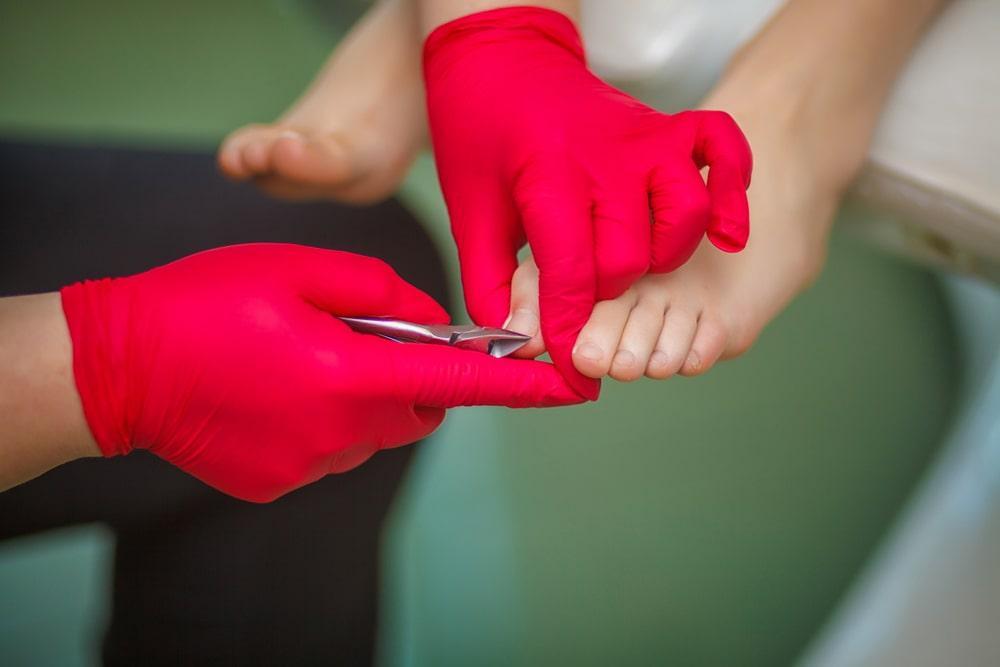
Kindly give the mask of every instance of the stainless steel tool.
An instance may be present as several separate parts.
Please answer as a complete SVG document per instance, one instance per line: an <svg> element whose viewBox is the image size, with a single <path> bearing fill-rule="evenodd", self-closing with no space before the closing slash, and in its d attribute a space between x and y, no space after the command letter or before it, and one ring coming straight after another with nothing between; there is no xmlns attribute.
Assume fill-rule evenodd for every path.
<svg viewBox="0 0 1000 667"><path fill-rule="evenodd" d="M489 354L497 358L505 357L523 346L530 340L530 336L503 329L471 325L421 324L398 319L378 317L339 317L355 331L373 334L392 340L405 343L410 342L449 345L456 348L473 350Z"/></svg>

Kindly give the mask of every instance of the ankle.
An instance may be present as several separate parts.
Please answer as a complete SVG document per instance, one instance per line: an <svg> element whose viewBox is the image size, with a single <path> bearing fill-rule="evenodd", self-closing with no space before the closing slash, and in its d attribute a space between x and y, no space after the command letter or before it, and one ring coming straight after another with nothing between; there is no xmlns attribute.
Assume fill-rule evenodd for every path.
<svg viewBox="0 0 1000 667"><path fill-rule="evenodd" d="M731 114L747 135L756 156L759 152L773 149L781 152L780 158L803 172L801 176L810 181L815 192L839 200L865 162L871 131L863 117L836 113L820 89L788 78L774 76L757 79L737 68L728 73L704 101L701 107L725 110Z"/></svg>

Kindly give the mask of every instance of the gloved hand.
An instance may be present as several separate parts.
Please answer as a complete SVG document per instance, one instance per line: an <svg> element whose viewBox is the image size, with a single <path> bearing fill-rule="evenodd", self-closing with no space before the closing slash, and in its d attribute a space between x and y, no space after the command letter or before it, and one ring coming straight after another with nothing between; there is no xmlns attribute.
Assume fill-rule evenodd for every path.
<svg viewBox="0 0 1000 667"><path fill-rule="evenodd" d="M425 40L424 65L429 118L438 171L459 253L468 310L477 323L499 326L509 313L511 277L517 266L516 252L527 240L540 270L541 333L556 365L587 398L595 398L600 385L574 371L570 352L597 299L616 298L645 272L668 272L686 262L705 233L718 248L732 252L743 249L748 237L747 193L752 162L749 146L735 122L724 112L695 111L669 115L657 112L601 81L587 68L580 36L569 18L551 10L517 6L473 14L440 26ZM698 170L703 165L710 167L707 188Z"/></svg>
<svg viewBox="0 0 1000 667"><path fill-rule="evenodd" d="M449 317L430 297L405 282L382 261L347 253L284 244L253 244L209 250L132 277L79 283L62 289L62 302L72 340L74 375L88 424L104 455L113 456L144 447L217 489L243 499L265 502L328 474L354 468L382 448L403 445L427 436L442 422L447 406L482 404L522 407L563 405L580 400L552 366L431 345L401 344L353 331L332 315L391 316L428 323L444 323Z"/></svg>

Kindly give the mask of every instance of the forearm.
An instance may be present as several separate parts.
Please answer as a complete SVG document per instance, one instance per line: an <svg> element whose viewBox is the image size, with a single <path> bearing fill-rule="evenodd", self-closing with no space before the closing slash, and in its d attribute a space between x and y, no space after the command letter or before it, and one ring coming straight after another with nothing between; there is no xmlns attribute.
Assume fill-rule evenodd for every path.
<svg viewBox="0 0 1000 667"><path fill-rule="evenodd" d="M862 163L881 109L901 68L923 32L948 0L844 0L836 3L825 0L790 0L755 37L737 53L706 105L734 106L738 113L752 113L748 106L755 104L798 129L816 155L825 155L824 175L845 187Z"/></svg>
<svg viewBox="0 0 1000 667"><path fill-rule="evenodd" d="M555 10L568 16L576 22L579 18L579 0L538 0L523 2L507 0L412 0L417 2L419 10L419 20L422 33L425 36L438 26L449 21L474 13L509 6L521 6L530 5Z"/></svg>
<svg viewBox="0 0 1000 667"><path fill-rule="evenodd" d="M0 491L18 484L61 464L77 458L101 455L87 427L75 387L72 369L72 348L58 292L45 294L0 299Z"/></svg>

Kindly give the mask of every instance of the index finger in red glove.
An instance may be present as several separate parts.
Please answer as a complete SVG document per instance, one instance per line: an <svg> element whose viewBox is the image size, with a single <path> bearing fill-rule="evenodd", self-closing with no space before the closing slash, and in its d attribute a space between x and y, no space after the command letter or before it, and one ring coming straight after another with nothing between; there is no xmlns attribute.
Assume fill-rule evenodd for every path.
<svg viewBox="0 0 1000 667"><path fill-rule="evenodd" d="M750 187L753 159L748 141L732 117L723 111L694 111L683 114L692 117L696 124L692 156L700 166L709 166L707 185L711 200L711 216L708 228L708 237L716 247L727 252L737 252L745 248L749 235L749 208L746 190Z"/></svg>
<svg viewBox="0 0 1000 667"><path fill-rule="evenodd" d="M510 284L517 265L517 249L524 242L518 235L517 213L509 195L495 183L475 191L475 196L465 200L466 191L459 190L451 194L448 204L457 246L466 305L472 320L481 325L498 327L503 324L510 308Z"/></svg>
<svg viewBox="0 0 1000 667"><path fill-rule="evenodd" d="M591 200L586 193L581 175L563 166L559 169L546 169L537 164L535 169L525 171L515 187L515 199L528 235L532 240L532 253L539 270L539 302L542 333L548 351L558 369L580 395L589 400L596 400L600 387L599 381L583 376L573 365L572 351L580 332L590 317L596 298L597 280Z"/></svg>
<svg viewBox="0 0 1000 667"><path fill-rule="evenodd" d="M357 255L350 256L350 262L344 262L344 252L314 248L304 248L297 266L297 279L302 297L321 310L345 316L385 316L426 323L446 323L451 320L445 309L426 293L402 279L394 269L380 259Z"/></svg>

